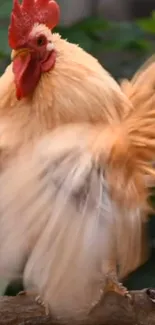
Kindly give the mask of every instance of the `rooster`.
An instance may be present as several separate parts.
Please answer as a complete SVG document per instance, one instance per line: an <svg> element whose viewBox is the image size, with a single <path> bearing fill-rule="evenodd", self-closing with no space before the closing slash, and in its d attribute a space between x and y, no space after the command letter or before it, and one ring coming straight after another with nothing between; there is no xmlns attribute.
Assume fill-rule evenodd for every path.
<svg viewBox="0 0 155 325"><path fill-rule="evenodd" d="M44 0L26 0L20 5L18 0L14 0L14 4L9 31L9 43L12 49L12 62L0 80L0 141L1 155L5 159L11 156L0 177L0 275L6 276L10 279L20 276L24 270L25 288L33 287L47 305L58 315L74 316L86 312L99 300L101 294L109 290L114 290L126 296L127 290L118 282L145 261L148 255L147 245L145 239L145 224L148 209L147 202L148 192L145 176L154 174L149 162L153 157L154 145L154 96L152 91L149 103L143 100L143 93L140 87L136 87L134 82L122 84L122 89L94 58L79 47L61 39L60 35L50 33L59 20L59 7L54 1ZM147 94L154 88L151 80ZM142 72L137 79L142 78Z"/></svg>
<svg viewBox="0 0 155 325"><path fill-rule="evenodd" d="M14 0L8 36L9 40L9 44L12 50L11 56L12 62L6 69L0 80L0 138L1 158L5 159L9 156L13 156L24 146L33 146L38 139L53 129L63 124L70 123L90 122L94 124L99 121L110 121L114 119L119 121L123 110L127 111L131 109L131 103L121 90L119 85L99 63L97 60L78 46L70 43L62 39L60 35L50 32L58 24L60 12L58 4L54 1L50 0L23 0L22 4L19 4L18 0Z"/></svg>
<svg viewBox="0 0 155 325"><path fill-rule="evenodd" d="M10 280L23 275L25 290L33 290L41 298L41 302L57 317L62 317L66 319L79 319L91 311L105 293L111 290L128 297L127 289L120 284L121 280L145 261L148 256L148 247L145 240L146 236L145 229L149 207L148 198L149 192L145 176L155 177L155 172L150 162L154 159L155 145L155 133L154 129L155 117L155 95L152 91L151 100L145 101L140 100L140 105L124 114L123 110L119 121L114 117L109 122L87 123L70 123L61 125L37 141L32 150L20 151L20 155L15 157L0 175L0 275L6 277ZM124 92L137 93L136 98L143 99L144 93L136 89L137 81L133 78L130 83L124 83ZM149 67L138 76L140 82L143 73L147 74Z"/></svg>

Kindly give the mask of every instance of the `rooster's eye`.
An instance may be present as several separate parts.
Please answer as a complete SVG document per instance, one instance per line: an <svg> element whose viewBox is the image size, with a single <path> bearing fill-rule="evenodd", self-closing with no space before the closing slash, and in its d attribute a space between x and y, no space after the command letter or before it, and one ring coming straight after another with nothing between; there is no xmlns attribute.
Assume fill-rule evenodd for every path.
<svg viewBox="0 0 155 325"><path fill-rule="evenodd" d="M42 46L46 44L46 38L43 36L39 36L37 39L37 44L38 46Z"/></svg>

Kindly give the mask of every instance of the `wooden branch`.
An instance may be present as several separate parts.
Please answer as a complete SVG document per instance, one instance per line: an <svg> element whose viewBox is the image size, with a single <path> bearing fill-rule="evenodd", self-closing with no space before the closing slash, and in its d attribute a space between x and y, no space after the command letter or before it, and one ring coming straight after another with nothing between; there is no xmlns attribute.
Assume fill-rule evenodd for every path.
<svg viewBox="0 0 155 325"><path fill-rule="evenodd" d="M66 322L63 320L54 319L52 316L46 316L44 308L36 303L33 298L29 296L3 297L0 298L0 325L57 325L61 324L72 325L117 325L155 325L155 303L152 302L148 296L146 290L136 291L131 292L132 298L132 304L128 299L121 296L116 293L112 292L107 293L105 297L101 301L98 306L96 306L86 318L81 320L77 322L70 320Z"/></svg>

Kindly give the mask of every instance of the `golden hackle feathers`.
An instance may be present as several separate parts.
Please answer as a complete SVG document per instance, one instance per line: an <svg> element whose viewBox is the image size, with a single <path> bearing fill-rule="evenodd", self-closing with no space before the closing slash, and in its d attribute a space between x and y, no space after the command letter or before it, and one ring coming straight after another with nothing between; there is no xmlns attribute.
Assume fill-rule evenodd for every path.
<svg viewBox="0 0 155 325"><path fill-rule="evenodd" d="M39 82L33 94L27 98L20 101L16 100L15 90L14 75L12 69L12 64L8 66L5 72L0 79L0 119L3 126L2 132L0 126L0 146L9 150L13 151L13 154L20 150L23 145L30 145L53 129L60 125L70 123L81 123L86 122L94 123L103 122L113 123L113 121L120 121L122 115L131 109L131 105L129 100L123 93L117 83L107 71L100 65L98 61L79 47L64 40L57 34L51 34L52 41L57 52L57 56L56 63L53 69L47 73L42 74ZM33 28L39 28L38 26Z"/></svg>

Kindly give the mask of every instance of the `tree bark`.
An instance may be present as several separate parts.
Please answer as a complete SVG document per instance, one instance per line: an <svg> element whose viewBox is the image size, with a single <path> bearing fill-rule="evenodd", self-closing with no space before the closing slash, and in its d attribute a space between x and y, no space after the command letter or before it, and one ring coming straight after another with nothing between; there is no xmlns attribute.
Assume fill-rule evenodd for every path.
<svg viewBox="0 0 155 325"><path fill-rule="evenodd" d="M61 324L70 325L155 325L155 303L152 302L147 294L146 290L141 291L131 291L132 298L132 302L125 298L113 292L109 292L91 312L91 313L85 317L87 318L76 321L71 320L66 321L62 319L57 319L51 316L46 316L44 307L41 306L36 303L33 298L29 296L3 297L0 298L0 325L57 325Z"/></svg>

